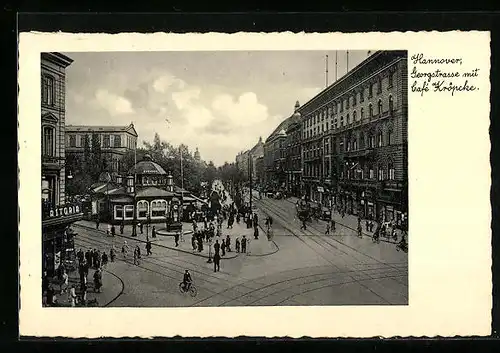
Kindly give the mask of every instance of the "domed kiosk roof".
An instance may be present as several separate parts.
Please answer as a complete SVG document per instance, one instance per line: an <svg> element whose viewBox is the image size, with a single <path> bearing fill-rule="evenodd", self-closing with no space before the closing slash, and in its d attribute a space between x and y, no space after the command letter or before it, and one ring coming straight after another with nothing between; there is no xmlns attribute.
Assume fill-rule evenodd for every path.
<svg viewBox="0 0 500 353"><path fill-rule="evenodd" d="M139 175L143 174L150 175L165 175L167 174L163 168L158 164L154 162L149 154L146 154L142 160L135 164L135 166L130 169L129 174L137 174Z"/></svg>

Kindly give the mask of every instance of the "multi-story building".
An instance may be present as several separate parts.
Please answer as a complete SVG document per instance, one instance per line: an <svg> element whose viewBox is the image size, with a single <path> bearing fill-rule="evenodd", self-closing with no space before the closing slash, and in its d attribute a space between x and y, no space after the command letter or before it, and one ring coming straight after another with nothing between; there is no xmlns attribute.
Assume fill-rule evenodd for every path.
<svg viewBox="0 0 500 353"><path fill-rule="evenodd" d="M288 193L297 197L301 196L301 185L302 163L302 159L301 142L302 138L301 129L301 116L298 110L300 106L298 100L295 105L294 114L290 117L290 122L286 130L285 153L286 188Z"/></svg>
<svg viewBox="0 0 500 353"><path fill-rule="evenodd" d="M72 154L83 155L85 148L85 144L88 143L92 146L92 136L96 136L98 140L101 150L102 156L106 161L108 172L121 173L125 172L122 168L121 161L123 157L127 152L132 151L136 148L138 135L132 123L127 126L96 126L66 125L66 154Z"/></svg>
<svg viewBox="0 0 500 353"><path fill-rule="evenodd" d="M292 119L289 117L280 123L278 126L270 135L266 140L263 147L264 154L263 158L264 166L265 181L266 187L271 188L275 190L284 189L286 188L286 136L286 130Z"/></svg>
<svg viewBox="0 0 500 353"><path fill-rule="evenodd" d="M245 179L249 178L248 177L249 167L249 155L250 151L246 149L246 151L238 153L236 157L236 165L239 170L243 173Z"/></svg>
<svg viewBox="0 0 500 353"><path fill-rule="evenodd" d="M257 169L255 168L257 160L262 157L263 157L264 153L264 149L263 148L264 144L262 140L262 137L260 137L258 142L257 143L249 152L249 157L251 160L252 166L251 170L252 178L253 182L257 182L258 179L257 174Z"/></svg>
<svg viewBox="0 0 500 353"><path fill-rule="evenodd" d="M349 213L367 217L400 221L408 206L407 193L408 188L407 143L407 53L403 51L378 51L369 57L340 79L313 98L299 109L302 116L303 161L305 189L312 200L327 204L331 200Z"/></svg>
<svg viewBox="0 0 500 353"><path fill-rule="evenodd" d="M43 236L42 247L43 262L42 267L50 276L62 264L71 259L72 254L73 242L69 227L73 222L82 218L82 212L81 205L69 203L66 199L65 188L65 179L72 175L66 175L65 166L65 88L66 68L74 61L61 53L41 53L41 62L41 166L42 236Z"/></svg>

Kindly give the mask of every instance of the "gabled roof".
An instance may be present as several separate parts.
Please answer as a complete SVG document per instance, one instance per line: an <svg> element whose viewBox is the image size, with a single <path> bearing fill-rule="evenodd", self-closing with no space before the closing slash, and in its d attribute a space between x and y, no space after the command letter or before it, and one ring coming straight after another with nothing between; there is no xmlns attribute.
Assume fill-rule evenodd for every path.
<svg viewBox="0 0 500 353"><path fill-rule="evenodd" d="M66 133L85 132L128 132L137 137L138 135L133 124L125 126L104 126L82 125L66 125L65 130L66 128Z"/></svg>
<svg viewBox="0 0 500 353"><path fill-rule="evenodd" d="M266 140L266 142L268 142L275 138L275 137L279 135L282 130L286 131L286 130L288 127L292 120L292 116L287 118L279 124L276 128L269 136Z"/></svg>

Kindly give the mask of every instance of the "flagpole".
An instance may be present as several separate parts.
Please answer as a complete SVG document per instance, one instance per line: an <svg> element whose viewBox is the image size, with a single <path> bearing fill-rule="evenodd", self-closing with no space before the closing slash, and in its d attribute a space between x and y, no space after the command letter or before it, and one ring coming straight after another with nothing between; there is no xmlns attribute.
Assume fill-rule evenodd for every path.
<svg viewBox="0 0 500 353"><path fill-rule="evenodd" d="M326 55L325 63L326 67L326 87L328 87L328 55Z"/></svg>
<svg viewBox="0 0 500 353"><path fill-rule="evenodd" d="M347 71L346 69L346 74L348 73L349 69L349 52L348 49L346 54L347 58L347 63L346 67Z"/></svg>
<svg viewBox="0 0 500 353"><path fill-rule="evenodd" d="M338 58L337 53L339 52L335 51L335 81L337 81L337 70Z"/></svg>

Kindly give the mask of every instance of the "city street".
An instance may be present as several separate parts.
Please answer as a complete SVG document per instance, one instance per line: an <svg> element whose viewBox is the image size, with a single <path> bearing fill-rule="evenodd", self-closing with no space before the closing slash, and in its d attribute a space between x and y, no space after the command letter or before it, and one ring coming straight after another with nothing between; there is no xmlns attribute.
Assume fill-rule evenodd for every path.
<svg viewBox="0 0 500 353"><path fill-rule="evenodd" d="M292 200L259 199L254 192L254 202L262 228L266 215L273 217L274 241L268 241L262 229L260 239L251 242L259 245L259 253L244 254L228 253L228 258L222 258L220 272L213 272L213 263L207 263L207 258L172 246L173 239L160 239L153 242L152 255L145 256L144 244L146 235L140 235L136 238L125 237L131 250L138 244L143 252L139 266L133 264L131 252L125 260L120 251L125 239L119 235L112 237L87 225L75 225L75 229L79 234L75 240L76 249L95 248L108 251L114 245L117 250L117 258L114 263L109 263L103 277L104 289L102 294L96 294L101 304L109 306L150 306L167 307L190 306L344 305L367 305L408 304L408 268L407 253L397 251L394 244L385 242L375 243L367 235L359 239L352 229L338 225L334 235L323 235L326 226L324 222L313 221L305 231L300 230L300 223L295 216L295 206ZM187 268L191 271L198 293L196 297L180 293L178 287ZM251 237L243 225L235 225L234 229L223 229L223 235L230 234L232 239L241 234ZM120 278L121 286L115 284L107 289L107 278ZM190 235L186 235L184 243L190 243ZM185 224L184 229L191 229L190 224Z"/></svg>

